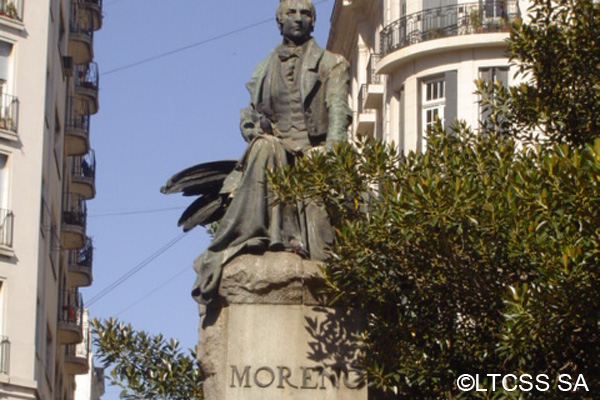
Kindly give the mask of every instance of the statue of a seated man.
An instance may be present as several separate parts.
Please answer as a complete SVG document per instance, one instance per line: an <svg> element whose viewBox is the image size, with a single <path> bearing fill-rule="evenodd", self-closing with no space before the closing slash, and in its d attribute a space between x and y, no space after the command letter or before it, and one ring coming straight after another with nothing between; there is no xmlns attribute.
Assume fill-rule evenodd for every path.
<svg viewBox="0 0 600 400"><path fill-rule="evenodd" d="M272 203L265 177L265 170L274 170L294 163L295 159L317 149L325 150L336 142L346 140L348 127L351 120L351 111L348 105L349 66L345 58L320 48L311 36L316 18L315 8L310 0L282 0L277 10L277 22L284 40L257 67L247 87L250 93L250 105L241 111L241 133L249 144L242 158L224 180L218 201L223 202L226 210L210 245L195 264L198 275L192 295L201 303L207 303L217 296L223 266L237 255L244 253L260 253L266 251L292 251L306 258L322 261L333 238L333 232L328 218L323 208L313 204L299 204L295 206ZM198 223L207 223L206 218Z"/></svg>

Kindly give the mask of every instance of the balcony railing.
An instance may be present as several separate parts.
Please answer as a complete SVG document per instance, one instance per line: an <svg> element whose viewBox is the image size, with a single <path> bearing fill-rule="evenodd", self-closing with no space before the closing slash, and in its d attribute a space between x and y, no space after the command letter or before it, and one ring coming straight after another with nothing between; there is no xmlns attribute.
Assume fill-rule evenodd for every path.
<svg viewBox="0 0 600 400"><path fill-rule="evenodd" d="M89 137L90 127L90 118L89 105L84 106L84 111L80 116L75 110L75 102L73 97L69 97L67 100L68 106L68 112L66 124L67 128L73 129L85 132Z"/></svg>
<svg viewBox="0 0 600 400"><path fill-rule="evenodd" d="M89 326L84 323L83 330L83 340L79 343L73 343L65 346L65 372L72 375L88 374L90 365L89 359L90 355L90 335Z"/></svg>
<svg viewBox="0 0 600 400"><path fill-rule="evenodd" d="M70 156L83 155L89 152L90 148L89 138L90 132L90 115L88 102L80 99L76 99L72 96L67 96L67 113L65 127L65 153Z"/></svg>
<svg viewBox="0 0 600 400"><path fill-rule="evenodd" d="M100 8L102 8L103 1L101 0L83 0L81 1L85 4L91 4L96 6Z"/></svg>
<svg viewBox="0 0 600 400"><path fill-rule="evenodd" d="M9 375L10 355L10 342L8 338L4 336L0 336L0 374L5 375Z"/></svg>
<svg viewBox="0 0 600 400"><path fill-rule="evenodd" d="M13 228L14 216L12 211L4 209L0 209L0 246L12 247L13 235Z"/></svg>
<svg viewBox="0 0 600 400"><path fill-rule="evenodd" d="M74 76L74 83L76 87L86 88L87 89L98 90L99 84L99 79L98 66L96 62L91 62L91 63L80 65L75 65Z"/></svg>
<svg viewBox="0 0 600 400"><path fill-rule="evenodd" d="M371 54L369 60L367 67L367 84L381 84L381 75L380 75L375 72L376 70L377 63L378 63L380 59L380 55L378 54Z"/></svg>
<svg viewBox="0 0 600 400"><path fill-rule="evenodd" d="M69 193L64 196L65 202L63 213L63 223L70 225L74 225L79 226L85 229L86 225L87 217L87 210L85 200L79 195L73 193Z"/></svg>
<svg viewBox="0 0 600 400"><path fill-rule="evenodd" d="M82 343L66 345L65 348L65 355L69 357L74 357L83 359L87 360L90 354L89 343L87 337Z"/></svg>
<svg viewBox="0 0 600 400"><path fill-rule="evenodd" d="M83 301L78 291L74 289L62 291L61 302L59 312L58 322L64 324L75 327L79 330L81 330L83 326L83 311L84 313Z"/></svg>
<svg viewBox="0 0 600 400"><path fill-rule="evenodd" d="M17 97L8 94L2 93L0 96L0 129L6 130L16 134L17 132L18 114L19 102Z"/></svg>
<svg viewBox="0 0 600 400"><path fill-rule="evenodd" d="M89 17L80 16L78 12L79 10L75 2L72 2L71 8L70 27L70 33L75 34L80 34L86 36L91 42L93 39L94 32L93 27L93 23L91 15L87 16Z"/></svg>
<svg viewBox="0 0 600 400"><path fill-rule="evenodd" d="M77 177L81 178L85 178L93 180L95 179L96 171L96 166L95 153L92 149L90 152L83 156L74 156L72 159L72 174Z"/></svg>
<svg viewBox="0 0 600 400"><path fill-rule="evenodd" d="M91 270L93 262L93 243L91 238L87 237L86 244L82 249L76 250L72 250L68 252L68 265L75 265L81 268L87 269Z"/></svg>
<svg viewBox="0 0 600 400"><path fill-rule="evenodd" d="M384 56L393 51L421 42L439 38L449 37L469 34L507 31L519 15L517 0L497 0L487 1L466 3L436 8L428 9L402 17L384 28L381 33L381 55Z"/></svg>
<svg viewBox="0 0 600 400"><path fill-rule="evenodd" d="M92 17L93 29L96 30L100 29L102 24L102 16L103 0L80 0L80 12L85 10L90 13Z"/></svg>
<svg viewBox="0 0 600 400"><path fill-rule="evenodd" d="M368 94L368 84L364 84L362 85L361 86L360 91L358 95L358 103L357 108L358 110L358 114L365 114L363 113L369 114L374 113L377 111L373 109L369 109L365 108L366 101Z"/></svg>
<svg viewBox="0 0 600 400"><path fill-rule="evenodd" d="M0 15L7 18L22 21L23 0L0 0Z"/></svg>

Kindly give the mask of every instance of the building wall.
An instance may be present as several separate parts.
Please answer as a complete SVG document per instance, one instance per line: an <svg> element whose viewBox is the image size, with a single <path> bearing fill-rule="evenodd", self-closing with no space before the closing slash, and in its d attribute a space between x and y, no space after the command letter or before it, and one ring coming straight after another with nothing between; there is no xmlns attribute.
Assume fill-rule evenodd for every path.
<svg viewBox="0 0 600 400"><path fill-rule="evenodd" d="M457 118L464 121L478 129L481 113L474 80L495 76L507 85L516 83L514 76L515 67L509 67L504 40L508 37L508 23L516 17L527 4L514 0L491 0L480 2L469 2L458 0L337 0L333 12L328 48L345 56L351 64L352 78L351 102L355 111L351 134L353 138L366 135L392 142L404 151L422 151L425 145L424 135L428 117L432 122L437 115L447 128ZM444 97L436 100L427 100L427 83L437 79L443 80ZM369 59L378 59L369 72Z"/></svg>
<svg viewBox="0 0 600 400"><path fill-rule="evenodd" d="M65 306L63 292L67 288L75 289L82 282L73 280L67 260L70 249L77 252L81 246L66 248L64 231L65 193L71 190L76 173L72 168L74 152L66 151L69 138L67 134L68 97L78 97L74 78L70 76L71 26L74 19L81 18L80 8L90 6L96 11L101 4L100 0L9 0L0 2L0 168L0 344L0 398L72 399L74 391L74 375L65 356L66 342L83 341L82 332L65 341L64 326L58 323ZM82 322L74 318L70 327L75 333Z"/></svg>

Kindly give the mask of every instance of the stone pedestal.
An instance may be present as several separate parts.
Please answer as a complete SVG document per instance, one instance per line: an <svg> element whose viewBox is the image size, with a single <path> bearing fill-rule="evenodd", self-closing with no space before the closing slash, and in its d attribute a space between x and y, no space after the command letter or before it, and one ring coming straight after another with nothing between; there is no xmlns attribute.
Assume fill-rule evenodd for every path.
<svg viewBox="0 0 600 400"><path fill-rule="evenodd" d="M354 313L339 309L325 307L320 293L324 287L318 263L304 260L293 254L281 252L261 255L241 255L225 266L220 288L221 300L204 310L199 329L198 356L206 376L204 387L206 400L367 400L366 385L360 383L360 377L354 365L359 351L354 337L360 325L360 318Z"/></svg>

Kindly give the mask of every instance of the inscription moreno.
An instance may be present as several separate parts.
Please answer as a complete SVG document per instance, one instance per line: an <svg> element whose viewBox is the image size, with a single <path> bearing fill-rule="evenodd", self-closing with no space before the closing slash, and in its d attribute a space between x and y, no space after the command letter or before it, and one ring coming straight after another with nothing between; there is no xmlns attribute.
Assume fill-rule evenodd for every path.
<svg viewBox="0 0 600 400"><path fill-rule="evenodd" d="M249 366L239 367L231 364L231 373L230 388L251 388L256 387L262 389L272 387L279 389L283 389L287 387L304 390L319 389L323 390L340 388L340 381L347 388L352 390L359 389L363 386L360 380L360 372L351 370L348 372L337 370L326 371L321 367L299 367L295 374L290 367L284 366L278 366L274 368L263 366L256 368Z"/></svg>

